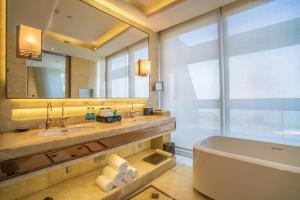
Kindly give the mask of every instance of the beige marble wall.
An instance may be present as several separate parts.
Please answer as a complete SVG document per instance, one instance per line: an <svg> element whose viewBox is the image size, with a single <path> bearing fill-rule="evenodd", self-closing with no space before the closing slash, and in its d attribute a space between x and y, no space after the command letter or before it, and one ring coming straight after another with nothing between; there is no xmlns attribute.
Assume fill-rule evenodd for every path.
<svg viewBox="0 0 300 200"><path fill-rule="evenodd" d="M94 96L92 97L97 97L97 61L91 60L75 57L71 57L71 98L78 98L79 96L79 89L94 89Z"/></svg>
<svg viewBox="0 0 300 200"><path fill-rule="evenodd" d="M26 98L27 96L27 78L26 61L25 59L19 58L16 57L16 36L8 33L7 42L7 87L7 96L10 98Z"/></svg>
<svg viewBox="0 0 300 200"><path fill-rule="evenodd" d="M37 128L45 124L46 114L46 107L49 102L51 102L53 106L53 110L51 113L53 120L53 126L60 125L59 118L61 115L61 108L63 104L65 108L65 115L70 117L67 122L67 124L81 123L85 121L86 106L94 106L97 110L102 107L109 107L115 109L125 117L127 117L133 103L135 110L140 111L140 114L142 114L143 106L144 108L147 101L146 99L30 99L26 100L22 99L0 99L0 133L12 131L17 128L27 128L32 129Z"/></svg>
<svg viewBox="0 0 300 200"><path fill-rule="evenodd" d="M157 80L158 82L158 76L159 72L158 65L159 62L158 57L158 37L157 33L149 33L149 58L151 62L151 66L150 85L150 93L149 106L152 107L158 108L158 104L159 100L158 93L152 90L152 87Z"/></svg>

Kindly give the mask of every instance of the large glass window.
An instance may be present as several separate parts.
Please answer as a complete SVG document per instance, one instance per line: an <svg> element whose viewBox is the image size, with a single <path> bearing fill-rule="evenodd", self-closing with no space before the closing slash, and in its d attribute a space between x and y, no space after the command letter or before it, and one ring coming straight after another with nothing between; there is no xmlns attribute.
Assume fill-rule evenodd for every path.
<svg viewBox="0 0 300 200"><path fill-rule="evenodd" d="M146 40L133 45L129 48L129 52L131 65L131 83L130 96L132 97L141 98L145 98L149 97L149 75L147 76L139 76L135 74L135 66L139 59L140 60L147 60L148 58L148 41Z"/></svg>
<svg viewBox="0 0 300 200"><path fill-rule="evenodd" d="M174 140L178 146L190 148L195 142L208 136L216 134L293 144L300 146L300 0L274 0L272 1L238 1L224 7L218 12L212 12L162 32L161 37L161 52L163 79L166 85L166 89L163 95L163 107L169 109L177 119L177 129L174 135ZM220 31L217 27L223 27ZM221 35L223 39L218 39Z"/></svg>
<svg viewBox="0 0 300 200"><path fill-rule="evenodd" d="M300 142L300 46L300 1L296 0L276 0L274 1L266 1L265 3L244 5L233 9L224 10L228 36L226 44L228 56L229 113L229 130L228 134L233 136L271 140L285 139L289 143L296 143Z"/></svg>
<svg viewBox="0 0 300 200"><path fill-rule="evenodd" d="M148 59L148 44L146 39L137 43L126 48L121 51L106 58L107 68L107 96L112 98L116 97L121 98L135 97L140 98L149 98L149 75L144 77L137 76L135 73L135 68L136 62L140 59Z"/></svg>
<svg viewBox="0 0 300 200"><path fill-rule="evenodd" d="M177 120L177 127L174 136L174 140L177 146L179 146L191 149L194 142L212 135L220 134L220 89L218 49L218 35L217 12L213 12L181 26L177 26L169 30L162 33L161 41L162 53L163 77L166 86L163 98L163 104L165 108L171 110L172 114L176 116Z"/></svg>
<svg viewBox="0 0 300 200"><path fill-rule="evenodd" d="M108 97L112 97L112 98L116 97L123 98L129 97L128 82L128 56L127 52L121 52L117 54L109 57L108 59L107 66L107 77L108 81L107 87Z"/></svg>

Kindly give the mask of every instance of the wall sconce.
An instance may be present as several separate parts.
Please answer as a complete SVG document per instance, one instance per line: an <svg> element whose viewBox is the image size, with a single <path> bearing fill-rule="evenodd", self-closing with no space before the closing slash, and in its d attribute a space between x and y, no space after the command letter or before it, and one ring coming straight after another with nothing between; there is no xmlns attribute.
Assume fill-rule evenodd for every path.
<svg viewBox="0 0 300 200"><path fill-rule="evenodd" d="M150 74L150 65L151 65L149 60L138 60L136 64L136 75L141 76L148 76L146 75Z"/></svg>
<svg viewBox="0 0 300 200"><path fill-rule="evenodd" d="M42 56L42 30L23 25L19 25L18 27L17 25L17 37L16 42L17 40L17 49L16 56L22 58L41 61Z"/></svg>

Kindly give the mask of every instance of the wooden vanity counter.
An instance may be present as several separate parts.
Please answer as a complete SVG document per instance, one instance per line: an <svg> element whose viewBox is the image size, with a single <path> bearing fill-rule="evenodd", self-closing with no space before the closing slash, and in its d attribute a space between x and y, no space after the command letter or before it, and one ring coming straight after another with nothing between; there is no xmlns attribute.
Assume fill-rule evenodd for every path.
<svg viewBox="0 0 300 200"><path fill-rule="evenodd" d="M119 140L123 140L126 139L125 134L129 137L134 132L138 135L140 130L142 135L143 134L151 133L152 131L165 132L169 132L175 130L175 118L167 116L143 116L132 118L124 118L121 122L107 123L103 123L97 122L77 124L68 126L67 128L78 127L84 127L75 132L47 136L43 136L40 134L46 130L44 129L38 129L32 130L22 133L15 133L13 132L0 134L0 161L2 161L24 156L29 155L46 152L51 150L94 141L98 141L102 139L120 135L122 135ZM119 141L115 142L115 141L110 144L113 145L122 145ZM59 129L59 127L55 127L49 130ZM109 144L109 141L103 141Z"/></svg>

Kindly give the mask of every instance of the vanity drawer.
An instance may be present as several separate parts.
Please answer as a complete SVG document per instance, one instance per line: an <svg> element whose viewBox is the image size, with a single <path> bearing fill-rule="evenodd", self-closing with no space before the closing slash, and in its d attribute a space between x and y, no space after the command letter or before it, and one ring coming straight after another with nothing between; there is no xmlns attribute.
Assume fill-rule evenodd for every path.
<svg viewBox="0 0 300 200"><path fill-rule="evenodd" d="M49 158L55 163L58 163L70 160L75 159L82 156L90 154L90 151L85 146L81 145L77 145L55 151L53 151L46 153Z"/></svg>

